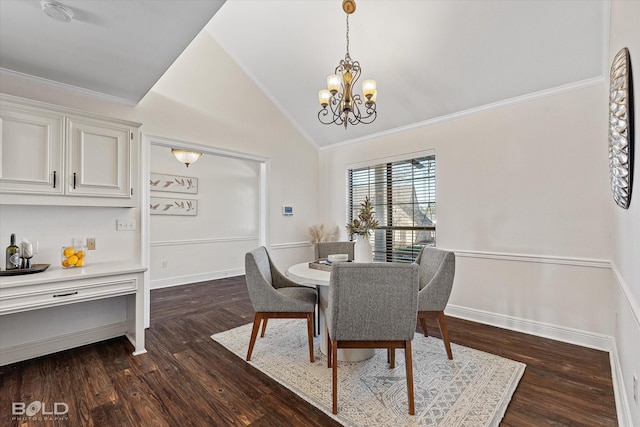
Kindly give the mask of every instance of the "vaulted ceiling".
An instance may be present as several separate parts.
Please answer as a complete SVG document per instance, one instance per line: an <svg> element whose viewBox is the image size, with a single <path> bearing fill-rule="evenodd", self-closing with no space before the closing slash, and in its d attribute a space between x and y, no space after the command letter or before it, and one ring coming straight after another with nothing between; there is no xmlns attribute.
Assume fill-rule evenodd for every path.
<svg viewBox="0 0 640 427"><path fill-rule="evenodd" d="M321 147L415 126L501 102L566 87L577 87L601 79L606 73L609 15L609 1L465 0L357 0L357 10L349 19L350 56L363 67L362 79L373 78L378 82L378 117L373 124L347 127L319 123L317 91L326 86L326 79L346 53L345 17L340 0L305 1L301 0L156 1L60 0L74 11L74 21L63 25L42 14L40 0L1 0L0 5L0 67L5 72L25 74L99 92L135 103L142 98L192 39L204 28L272 101L311 142Z"/></svg>

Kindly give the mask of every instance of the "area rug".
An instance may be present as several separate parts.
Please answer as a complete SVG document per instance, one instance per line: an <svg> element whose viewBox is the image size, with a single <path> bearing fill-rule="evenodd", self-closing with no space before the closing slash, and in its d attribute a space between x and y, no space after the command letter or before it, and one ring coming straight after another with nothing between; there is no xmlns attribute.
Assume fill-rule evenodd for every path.
<svg viewBox="0 0 640 427"><path fill-rule="evenodd" d="M467 426L475 427L498 426L525 368L525 364L451 343L454 360L448 360L442 340L416 333L412 344L415 400L415 416L408 415L407 391L403 350L396 350L396 367L390 370L386 360L386 350L376 350L374 357L363 362L338 362L338 415L331 414L332 380L326 357L321 353L319 337L314 341L315 363L309 363L306 320L290 319L270 319L265 336L257 338L250 364L280 383L345 426L440 426L444 427ZM211 338L245 360L251 332L251 323L231 330L216 334Z"/></svg>

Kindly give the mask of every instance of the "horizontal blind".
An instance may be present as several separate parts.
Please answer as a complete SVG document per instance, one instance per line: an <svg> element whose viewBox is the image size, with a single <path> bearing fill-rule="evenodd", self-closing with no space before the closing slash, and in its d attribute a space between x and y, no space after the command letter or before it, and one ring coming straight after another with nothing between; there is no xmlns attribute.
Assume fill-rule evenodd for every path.
<svg viewBox="0 0 640 427"><path fill-rule="evenodd" d="M370 237L374 252L374 258L378 261L388 261L413 262L422 246L435 245L436 217L436 180L435 155L408 160L388 163L348 170L349 184L349 222L359 214L361 204L367 196L371 199L375 214L380 226Z"/></svg>

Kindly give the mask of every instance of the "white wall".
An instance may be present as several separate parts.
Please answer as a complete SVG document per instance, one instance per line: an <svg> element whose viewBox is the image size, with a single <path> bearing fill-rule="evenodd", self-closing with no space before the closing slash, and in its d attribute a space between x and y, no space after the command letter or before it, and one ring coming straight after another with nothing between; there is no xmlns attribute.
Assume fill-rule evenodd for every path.
<svg viewBox="0 0 640 427"><path fill-rule="evenodd" d="M306 244L307 227L317 221L318 157L317 149L302 137L288 121L207 33L203 31L191 44L140 103L137 108L145 114L140 117L146 132L168 138L173 138L262 157L268 159L267 205L267 237L275 262L282 268L305 259L300 253L300 244ZM282 216L282 204L293 204L296 213L291 217Z"/></svg>
<svg viewBox="0 0 640 427"><path fill-rule="evenodd" d="M628 403L627 411L631 420L630 425L640 425L640 403L633 402L633 375L640 379L640 178L640 157L638 153L640 146L638 129L640 122L640 2L626 1L613 1L611 7L611 28L609 65L617 52L624 47L629 48L633 70L633 84L635 91L635 175L630 206L628 210L621 209L614 203L610 203L613 218L612 231L614 245L612 256L617 290L615 294L616 314L617 321L615 335L618 362L617 378L626 397L623 401Z"/></svg>
<svg viewBox="0 0 640 427"><path fill-rule="evenodd" d="M256 161L230 158L204 153L199 160L188 167L176 160L167 146L151 145L151 172L198 178L198 194L189 194L155 191L163 186L151 192L151 197L192 199L198 202L197 216L150 215L150 234L151 258L150 262L151 288L201 281L244 273L244 254L259 245L260 181L260 163Z"/></svg>
<svg viewBox="0 0 640 427"><path fill-rule="evenodd" d="M458 252L456 281L447 313L599 348L609 348L614 325L612 286L609 264L611 249L611 220L606 141L607 86L603 83L517 102L363 142L320 151L321 179L332 191L321 194L325 222L341 224L345 221L345 171L348 164L404 154L408 158L427 149L435 149L437 174L438 246Z"/></svg>

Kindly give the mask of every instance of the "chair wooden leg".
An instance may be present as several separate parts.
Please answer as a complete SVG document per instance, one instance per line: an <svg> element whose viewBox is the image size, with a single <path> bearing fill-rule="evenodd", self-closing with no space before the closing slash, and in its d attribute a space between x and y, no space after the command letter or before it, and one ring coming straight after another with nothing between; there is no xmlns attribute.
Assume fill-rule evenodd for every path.
<svg viewBox="0 0 640 427"><path fill-rule="evenodd" d="M247 354L246 361L250 361L251 356L255 342L262 318L262 313L256 312L254 318L253 326L252 331L251 337ZM266 325L266 317L264 321Z"/></svg>
<svg viewBox="0 0 640 427"><path fill-rule="evenodd" d="M405 362L406 368L407 388L408 396L409 412L410 416L415 414L414 393L413 379L412 358L411 341L405 341Z"/></svg>
<svg viewBox="0 0 640 427"><path fill-rule="evenodd" d="M337 349L338 351L337 345L337 341L333 341L331 346L332 360L333 360L332 367L332 413L337 415L337 385L338 381L337 374Z"/></svg>
<svg viewBox="0 0 640 427"><path fill-rule="evenodd" d="M327 352L327 368L331 368L332 366L332 344L331 339L328 332L328 328L326 328L326 332Z"/></svg>
<svg viewBox="0 0 640 427"><path fill-rule="evenodd" d="M264 316L263 321L261 333L260 337L264 337L267 324L268 318Z"/></svg>
<svg viewBox="0 0 640 427"><path fill-rule="evenodd" d="M423 331L424 337L428 337L428 333L426 320L424 317L420 317L420 323Z"/></svg>
<svg viewBox="0 0 640 427"><path fill-rule="evenodd" d="M313 336L314 338L314 328L313 323L314 313L308 313L307 317L308 335L308 342L309 348L310 362L314 364Z"/></svg>
<svg viewBox="0 0 640 427"><path fill-rule="evenodd" d="M388 350L390 369L394 369L395 367L395 348L389 348Z"/></svg>
<svg viewBox="0 0 640 427"><path fill-rule="evenodd" d="M453 360L452 353L449 338L447 326L445 316L443 311L439 311L437 319L441 334L449 360Z"/></svg>
<svg viewBox="0 0 640 427"><path fill-rule="evenodd" d="M312 313L313 319L313 336L315 337L319 335L319 328L318 324L319 320L319 315L317 305L314 308L314 312Z"/></svg>
<svg viewBox="0 0 640 427"><path fill-rule="evenodd" d="M316 319L316 327L317 331L316 336L320 336L321 331L320 316L320 301L319 290L320 289L316 288L317 294L317 303L315 307Z"/></svg>

